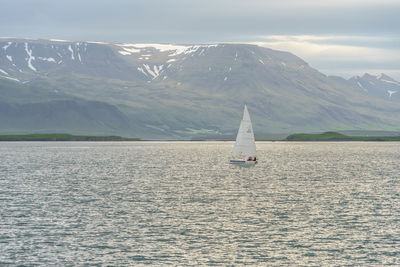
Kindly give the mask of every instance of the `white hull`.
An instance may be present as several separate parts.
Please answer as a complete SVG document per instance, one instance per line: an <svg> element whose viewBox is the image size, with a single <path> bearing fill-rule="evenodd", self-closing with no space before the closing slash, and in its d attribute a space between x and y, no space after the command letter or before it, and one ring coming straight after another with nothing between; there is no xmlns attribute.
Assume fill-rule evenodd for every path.
<svg viewBox="0 0 400 267"><path fill-rule="evenodd" d="M244 166L254 166L257 162L258 161L253 161L237 160L230 160L230 164L232 164Z"/></svg>

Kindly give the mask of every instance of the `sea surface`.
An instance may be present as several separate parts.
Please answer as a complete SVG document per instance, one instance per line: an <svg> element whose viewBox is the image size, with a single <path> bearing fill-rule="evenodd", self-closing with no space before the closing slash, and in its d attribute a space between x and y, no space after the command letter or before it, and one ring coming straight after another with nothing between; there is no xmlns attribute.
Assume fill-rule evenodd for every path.
<svg viewBox="0 0 400 267"><path fill-rule="evenodd" d="M322 266L342 266L346 265L367 266L400 265L400 142L325 142L321 143L257 142L259 163L254 167L244 168L228 165L233 142L0 142L0 265L80 266L85 265L119 266L162 265L195 266L201 265Z"/></svg>

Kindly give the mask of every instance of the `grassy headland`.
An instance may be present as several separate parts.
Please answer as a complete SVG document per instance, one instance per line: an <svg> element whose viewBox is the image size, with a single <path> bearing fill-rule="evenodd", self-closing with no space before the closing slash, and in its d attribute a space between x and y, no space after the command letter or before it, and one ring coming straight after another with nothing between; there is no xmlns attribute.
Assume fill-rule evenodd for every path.
<svg viewBox="0 0 400 267"><path fill-rule="evenodd" d="M400 136L349 136L336 132L324 132L326 133L316 134L293 134L288 136L285 140L288 141L400 141Z"/></svg>
<svg viewBox="0 0 400 267"><path fill-rule="evenodd" d="M139 141L139 138L126 138L118 136L85 136L65 134L28 134L26 135L0 135L0 141Z"/></svg>

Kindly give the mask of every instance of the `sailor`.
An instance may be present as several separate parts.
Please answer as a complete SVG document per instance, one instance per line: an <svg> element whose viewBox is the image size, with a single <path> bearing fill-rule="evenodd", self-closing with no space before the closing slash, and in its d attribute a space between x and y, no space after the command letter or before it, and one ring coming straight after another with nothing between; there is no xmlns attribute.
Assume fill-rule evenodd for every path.
<svg viewBox="0 0 400 267"><path fill-rule="evenodd" d="M253 160L252 156L249 156L248 161L252 161Z"/></svg>

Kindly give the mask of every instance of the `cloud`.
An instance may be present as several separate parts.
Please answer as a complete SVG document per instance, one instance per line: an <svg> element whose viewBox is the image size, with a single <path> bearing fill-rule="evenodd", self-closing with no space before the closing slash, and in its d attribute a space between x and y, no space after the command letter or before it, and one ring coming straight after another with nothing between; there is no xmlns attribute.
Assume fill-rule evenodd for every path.
<svg viewBox="0 0 400 267"><path fill-rule="evenodd" d="M350 43L355 40L362 38L366 40L377 40L379 37L365 37L343 36L313 36L309 35L289 36L281 36L273 35L273 36L264 36L265 41L255 42L259 45L281 50L288 50L300 56L304 56L308 58L313 57L323 57L328 60L336 60L353 61L361 58L373 62L385 62L395 60L400 60L400 53L394 53L393 49L384 49L376 47L371 47L359 45L351 45ZM341 40L348 44L338 44L336 43ZM400 48L398 48L396 52L400 52Z"/></svg>
<svg viewBox="0 0 400 267"><path fill-rule="evenodd" d="M251 43L278 50L288 51L302 58L318 69L322 70L328 74L341 74L349 72L353 73L358 72L370 72L374 73L378 70L382 72L386 70L399 79L400 77L400 48L398 45L399 37L375 36L344 36L303 35L270 35L260 37L260 41ZM386 43L386 47L380 44Z"/></svg>
<svg viewBox="0 0 400 267"><path fill-rule="evenodd" d="M397 33L400 26L400 17L398 13L400 6L400 0L283 0L278 1L270 0L205 0L201 1L189 0L117 0L113 1L101 0L73 0L65 1L43 0L0 0L2 10L8 10L0 16L0 31L7 35L24 37L28 35L39 38L50 36L58 38L75 39L98 38L105 41L123 40L128 41L134 41L139 39L144 42L148 39L159 42L179 42L236 41L234 36L244 36L242 40L248 35L273 34L318 34L325 33L350 35L355 33L359 34L374 33L383 31Z"/></svg>
<svg viewBox="0 0 400 267"><path fill-rule="evenodd" d="M322 1L308 0L304 0L300 1L296 0L285 0L279 2L286 2L285 4L291 3L291 4L299 6L316 7L325 7L329 8L333 6L338 7L344 6L347 7L352 6L381 5L397 5L399 4L398 0L326 0Z"/></svg>
<svg viewBox="0 0 400 267"><path fill-rule="evenodd" d="M399 14L400 0L279 0L205 0L201 1L193 0L84 0L55 1L51 0L0 0L0 5L5 12L0 17L0 31L3 35L19 37L50 38L77 40L93 40L109 42L203 43L228 42L255 42L274 49L289 51L303 58L317 69L326 70L327 74L343 72L352 68L363 70L400 70L400 18Z"/></svg>

